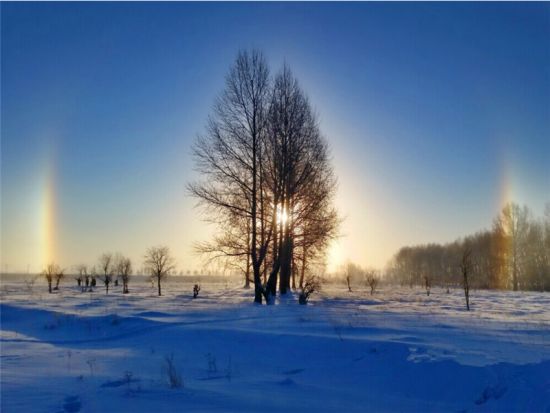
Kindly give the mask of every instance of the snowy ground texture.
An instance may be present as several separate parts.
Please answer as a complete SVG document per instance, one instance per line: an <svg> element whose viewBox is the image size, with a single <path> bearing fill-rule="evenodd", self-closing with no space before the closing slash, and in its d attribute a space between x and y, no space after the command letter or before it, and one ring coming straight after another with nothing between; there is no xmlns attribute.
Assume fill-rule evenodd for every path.
<svg viewBox="0 0 550 413"><path fill-rule="evenodd" d="M31 291L22 283L3 283L1 291L1 412L159 412L168 411L293 412L502 412L509 411L550 413L550 294L473 291L471 312L465 312L462 292L434 289L428 298L423 290L383 288L372 297L365 288L350 293L343 287L329 285L306 306L298 305L294 296L272 306L252 306L252 292L236 285L203 283L199 298L192 300L192 284L173 282L165 284L165 296L158 298L149 283L130 283L131 294L124 296L118 286L107 297L100 287L92 294L64 284L59 293L47 294L46 286L37 283ZM183 387L171 388L168 379L166 357L171 357Z"/></svg>

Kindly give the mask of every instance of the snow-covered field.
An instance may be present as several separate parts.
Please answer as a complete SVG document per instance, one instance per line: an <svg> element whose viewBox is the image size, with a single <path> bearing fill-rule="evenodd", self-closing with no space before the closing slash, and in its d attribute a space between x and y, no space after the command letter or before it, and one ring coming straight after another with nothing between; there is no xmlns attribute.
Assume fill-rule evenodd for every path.
<svg viewBox="0 0 550 413"><path fill-rule="evenodd" d="M472 291L472 311L466 313L462 291L434 289L428 298L422 289L394 289L384 287L372 297L365 288L349 294L343 286L329 285L306 306L298 305L294 296L272 306L252 306L252 291L223 283L203 283L199 298L192 300L192 283L166 283L163 297L157 297L150 284L133 282L130 295L122 295L119 286L106 297L101 287L92 293L83 293L75 286L62 285L61 292L49 295L45 284L36 284L31 292L24 283L2 282L1 297L1 412L159 412L163 411L300 412L367 412L371 411L460 412L501 411L550 412L550 294ZM165 357L171 357L184 385L178 389L169 387Z"/></svg>

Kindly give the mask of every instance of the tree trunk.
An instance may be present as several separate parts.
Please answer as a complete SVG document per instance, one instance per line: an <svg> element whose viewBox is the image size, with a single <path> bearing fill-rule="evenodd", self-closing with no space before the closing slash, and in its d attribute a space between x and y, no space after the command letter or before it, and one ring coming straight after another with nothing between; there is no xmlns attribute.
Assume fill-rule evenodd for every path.
<svg viewBox="0 0 550 413"><path fill-rule="evenodd" d="M161 296L161 279L160 275L157 276L158 290L158 296Z"/></svg>
<svg viewBox="0 0 550 413"><path fill-rule="evenodd" d="M272 268L266 283L266 298L269 302L276 294L277 283L279 268L280 270L280 236L281 232L277 230L279 225L275 224L273 230ZM274 208L273 214L272 218L275 223L277 222L276 208Z"/></svg>
<svg viewBox="0 0 550 413"><path fill-rule="evenodd" d="M48 281L48 285L49 293L52 293L52 282L50 281Z"/></svg>
<svg viewBox="0 0 550 413"><path fill-rule="evenodd" d="M468 312L470 310L469 301L469 292L468 275L466 271L465 270L463 277L464 275L464 285L465 297L467 309Z"/></svg>
<svg viewBox="0 0 550 413"><path fill-rule="evenodd" d="M278 274L281 264L280 257L278 257L273 261L273 266L266 285L266 299L269 305L271 303L276 294L276 290Z"/></svg>
<svg viewBox="0 0 550 413"><path fill-rule="evenodd" d="M250 254L247 254L247 259L245 275L245 283L244 287L245 289L249 289L250 287Z"/></svg>
<svg viewBox="0 0 550 413"><path fill-rule="evenodd" d="M265 295L264 287L266 282L265 277L265 257L267 253L266 246L266 231L265 220L264 189L264 184L263 179L264 175L263 170L262 146L261 143L258 147L258 152L257 156L258 160L259 178L259 185L258 183L260 210L259 212L260 216L260 256L258 260L258 270L260 274L260 278L263 274L262 290ZM254 128L256 128L256 122L255 124L256 117L254 117ZM264 264L262 269L262 263Z"/></svg>
<svg viewBox="0 0 550 413"><path fill-rule="evenodd" d="M513 264L513 275L512 273L513 279L513 291L518 291L518 287L517 270L517 265L515 253L516 254L514 251Z"/></svg>
<svg viewBox="0 0 550 413"><path fill-rule="evenodd" d="M281 254L281 258L279 284L279 291L281 295L286 294L289 286L289 273L290 271L288 249L286 239L283 248L283 253Z"/></svg>
<svg viewBox="0 0 550 413"><path fill-rule="evenodd" d="M251 222L247 221L247 257L246 264L245 279L245 283L244 288L249 290L250 286L250 268L251 262L250 264L251 259L250 250L250 223Z"/></svg>
<svg viewBox="0 0 550 413"><path fill-rule="evenodd" d="M258 304L262 304L262 297L263 289L261 285L261 279L260 266L258 261L257 246L257 169L257 150L258 148L257 139L255 126L252 135L252 183L251 206L252 234L251 232L251 256L254 274L255 294L254 302Z"/></svg>
<svg viewBox="0 0 550 413"><path fill-rule="evenodd" d="M254 302L258 304L262 304L263 289L261 283L261 275L259 266L255 263L254 262L253 269L254 275L254 279L255 295Z"/></svg>
<svg viewBox="0 0 550 413"><path fill-rule="evenodd" d="M296 270L296 264L293 255L291 263L291 270L292 288L294 290L296 290L296 278L295 274Z"/></svg>
<svg viewBox="0 0 550 413"><path fill-rule="evenodd" d="M305 278L306 260L307 249L304 245L302 255L302 264L300 278L299 284L299 288L303 289L304 276Z"/></svg>
<svg viewBox="0 0 550 413"><path fill-rule="evenodd" d="M290 286L291 267L292 255L292 240L290 234L290 229L287 221L285 225L285 229L284 240L282 248L281 261L281 270L279 285L280 294L286 294Z"/></svg>
<svg viewBox="0 0 550 413"><path fill-rule="evenodd" d="M289 198L290 190L290 182L291 178L289 176L287 183L286 193L287 195L284 204L284 210L286 211L287 217L286 221L284 224L284 235L283 254L281 260L280 294L286 294L290 287L290 281L292 268L293 250L293 242L291 228L291 210L292 206Z"/></svg>

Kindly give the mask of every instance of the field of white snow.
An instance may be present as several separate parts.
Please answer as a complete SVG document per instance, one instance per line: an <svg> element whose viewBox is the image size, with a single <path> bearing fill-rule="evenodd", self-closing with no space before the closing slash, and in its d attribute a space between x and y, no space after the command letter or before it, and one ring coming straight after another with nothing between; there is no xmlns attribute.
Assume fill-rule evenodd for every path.
<svg viewBox="0 0 550 413"><path fill-rule="evenodd" d="M130 283L130 295L121 295L121 287L114 287L107 297L100 286L92 293L82 293L67 281L58 293L50 294L42 281L29 288L22 282L3 282L1 290L1 412L165 412L179 411L210 412L505 412L550 412L550 293L472 291L472 312L465 311L463 291L434 289L428 298L422 289L382 287L373 297L365 287L351 293L343 286L329 284L304 307L293 296L272 306L253 306L252 291L230 283L203 283L198 299L192 299L192 283L174 281L164 284L164 297L155 296L156 290L143 281ZM172 359L174 380L181 378L181 387L171 387L167 358Z"/></svg>

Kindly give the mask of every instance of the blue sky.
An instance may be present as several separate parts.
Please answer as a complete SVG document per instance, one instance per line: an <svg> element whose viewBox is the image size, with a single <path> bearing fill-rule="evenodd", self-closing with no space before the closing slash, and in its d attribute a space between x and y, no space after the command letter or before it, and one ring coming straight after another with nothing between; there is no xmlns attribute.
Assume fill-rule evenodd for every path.
<svg viewBox="0 0 550 413"><path fill-rule="evenodd" d="M200 260L192 254L192 243L207 238L209 233L184 186L194 178L189 147L203 129L216 95L223 89L224 76L240 48L262 48L275 72L285 60L296 74L319 115L323 132L329 140L339 185L337 204L346 219L342 229L343 236L329 252L333 266L350 259L364 265L382 266L401 245L448 241L490 226L504 200L526 203L539 216L550 197L550 4L546 3L317 3L54 3L2 3L1 99L2 269L37 271L43 263L45 215L52 222L46 238L55 245L53 257L65 266L81 262L94 263L101 251L121 251L134 259L137 268L146 247L163 243L171 247L182 270L199 268Z"/></svg>

